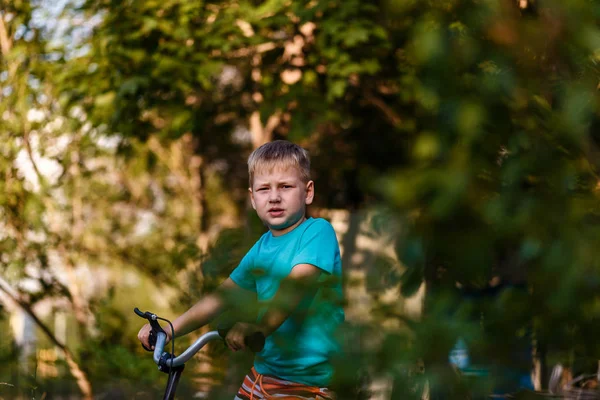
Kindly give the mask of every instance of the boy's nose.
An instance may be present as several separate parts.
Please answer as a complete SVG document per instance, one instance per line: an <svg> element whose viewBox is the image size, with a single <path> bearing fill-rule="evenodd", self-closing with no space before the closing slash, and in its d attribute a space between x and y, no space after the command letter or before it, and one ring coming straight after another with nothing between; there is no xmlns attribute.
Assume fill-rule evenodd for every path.
<svg viewBox="0 0 600 400"><path fill-rule="evenodd" d="M272 191L270 196L269 199L270 202L279 202L281 199L280 195L278 191Z"/></svg>

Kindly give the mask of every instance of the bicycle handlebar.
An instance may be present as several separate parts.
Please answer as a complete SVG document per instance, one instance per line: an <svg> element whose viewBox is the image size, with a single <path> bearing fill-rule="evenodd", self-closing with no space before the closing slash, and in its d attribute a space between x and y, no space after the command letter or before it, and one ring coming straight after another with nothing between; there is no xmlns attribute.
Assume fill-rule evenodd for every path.
<svg viewBox="0 0 600 400"><path fill-rule="evenodd" d="M177 367L183 365L210 341L222 338L217 331L210 331L199 337L194 343L178 356L172 355L163 351L166 340L166 334L161 332L157 334L157 339L153 355L153 358L156 364L160 365L162 362L167 367Z"/></svg>
<svg viewBox="0 0 600 400"><path fill-rule="evenodd" d="M170 353L164 352L164 348L166 340L166 334L158 322L158 318L155 314L148 312L142 312L136 307L133 311L140 317L148 320L152 328L149 339L150 344L155 346L153 358L161 371L167 372L169 368L182 366L186 362L210 341L225 338L230 328L221 326L215 331L211 331L202 335L180 355L176 357ZM245 344L254 352L258 352L262 350L266 339L262 333L257 332L245 338ZM147 351L153 351L151 350L142 345Z"/></svg>

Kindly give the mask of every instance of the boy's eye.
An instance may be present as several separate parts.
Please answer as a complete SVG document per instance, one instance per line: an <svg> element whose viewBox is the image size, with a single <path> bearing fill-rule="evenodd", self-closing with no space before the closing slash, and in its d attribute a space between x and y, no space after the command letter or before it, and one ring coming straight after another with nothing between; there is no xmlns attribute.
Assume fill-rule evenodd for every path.
<svg viewBox="0 0 600 400"><path fill-rule="evenodd" d="M257 191L265 191L269 189L265 187L260 187L262 188L257 189Z"/></svg>

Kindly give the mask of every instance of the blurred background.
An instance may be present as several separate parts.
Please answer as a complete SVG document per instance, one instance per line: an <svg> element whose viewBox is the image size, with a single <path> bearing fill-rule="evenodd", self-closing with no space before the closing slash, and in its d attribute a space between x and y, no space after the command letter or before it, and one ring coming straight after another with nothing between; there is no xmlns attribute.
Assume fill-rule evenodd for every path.
<svg viewBox="0 0 600 400"><path fill-rule="evenodd" d="M160 398L166 379L135 339L142 322L132 311L135 306L172 319L225 278L264 230L247 201L247 156L267 140L288 139L310 150L317 197L309 215L328 219L335 227L343 254L346 322L339 335L344 349L336 363L335 387L341 399L464 399L517 391L531 397L580 392L594 397L600 357L600 130L600 4L592 0L44 0L1 0L0 11L0 399L109 399ZM230 354L215 343L189 363L179 388L180 398L231 399L252 355ZM176 340L182 348L199 335Z"/></svg>

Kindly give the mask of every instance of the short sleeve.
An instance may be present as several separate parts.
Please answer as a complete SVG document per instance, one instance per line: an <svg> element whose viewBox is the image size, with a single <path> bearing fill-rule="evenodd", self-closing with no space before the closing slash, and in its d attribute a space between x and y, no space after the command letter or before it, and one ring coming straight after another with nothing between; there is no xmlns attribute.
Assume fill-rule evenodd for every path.
<svg viewBox="0 0 600 400"><path fill-rule="evenodd" d="M256 282L254 276L251 272L252 267L254 263L254 254L256 251L256 246L255 244L242 259L239 264L232 272L230 275L230 277L236 284L245 289L250 290L256 292Z"/></svg>
<svg viewBox="0 0 600 400"><path fill-rule="evenodd" d="M330 223L322 219L317 219L302 235L298 250L292 261L292 267L301 264L311 264L332 275L336 260L339 256L339 248L336 235L334 230Z"/></svg>

